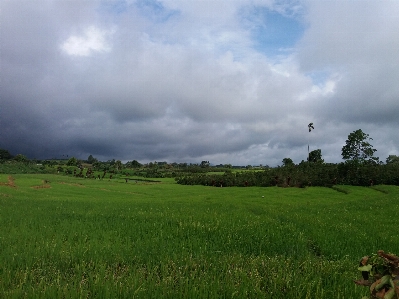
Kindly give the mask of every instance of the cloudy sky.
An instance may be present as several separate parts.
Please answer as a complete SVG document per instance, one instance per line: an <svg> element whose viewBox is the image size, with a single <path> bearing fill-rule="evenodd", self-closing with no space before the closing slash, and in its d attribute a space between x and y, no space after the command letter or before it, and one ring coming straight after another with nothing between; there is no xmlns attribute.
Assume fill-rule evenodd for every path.
<svg viewBox="0 0 399 299"><path fill-rule="evenodd" d="M399 155L399 2L395 0L140 0L85 1L77 0L1 0L0 5L0 148L7 149L14 155L20 153L30 158L59 158L67 155L86 160L90 154L101 160L118 159L125 161L137 160L142 163L157 161L199 163L205 159L214 164L253 165L281 165L282 158L289 157L296 163L306 159L308 143L311 150L320 149L326 162L341 162L341 148L350 133L360 128L371 137L377 155L383 162L389 154ZM315 129L309 133L308 125L312 121Z"/></svg>

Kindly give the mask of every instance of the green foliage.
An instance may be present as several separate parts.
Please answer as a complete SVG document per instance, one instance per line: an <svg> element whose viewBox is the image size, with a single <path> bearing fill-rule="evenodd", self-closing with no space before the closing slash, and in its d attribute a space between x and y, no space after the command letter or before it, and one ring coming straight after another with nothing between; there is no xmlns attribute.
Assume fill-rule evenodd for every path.
<svg viewBox="0 0 399 299"><path fill-rule="evenodd" d="M368 136L370 135L365 133L360 129L348 134L348 138L346 141L346 145L342 149L342 156L344 160L355 161L359 163L370 162L378 162L378 158L374 157L373 156L376 151L373 147L368 141L373 139Z"/></svg>
<svg viewBox="0 0 399 299"><path fill-rule="evenodd" d="M0 163L0 173L7 174L23 174L32 173L30 174L37 173L54 173L57 171L54 167L43 164L38 164L27 162L18 162L14 160L8 160L3 163Z"/></svg>
<svg viewBox="0 0 399 299"><path fill-rule="evenodd" d="M80 163L78 159L74 157L71 157L67 162L67 164L65 165L72 166L78 166Z"/></svg>
<svg viewBox="0 0 399 299"><path fill-rule="evenodd" d="M128 161L125 165L126 168L138 168L142 167L142 164L137 161L138 160L134 160L132 161Z"/></svg>
<svg viewBox="0 0 399 299"><path fill-rule="evenodd" d="M399 164L399 156L395 155L389 155L386 160L387 165L388 164L392 164L395 163Z"/></svg>
<svg viewBox="0 0 399 299"><path fill-rule="evenodd" d="M12 155L10 154L8 150L2 149L0 147L0 161L3 160L7 160L12 159Z"/></svg>
<svg viewBox="0 0 399 299"><path fill-rule="evenodd" d="M309 153L309 162L316 163L322 163L325 161L322 158L321 149L316 149L318 150L314 150Z"/></svg>
<svg viewBox="0 0 399 299"><path fill-rule="evenodd" d="M20 162L28 162L28 161L27 157L21 154L19 154L15 156L14 159L15 161Z"/></svg>
<svg viewBox="0 0 399 299"><path fill-rule="evenodd" d="M282 160L283 166L290 166L294 165L294 163L292 159L290 158L285 158Z"/></svg>
<svg viewBox="0 0 399 299"><path fill-rule="evenodd" d="M337 164L325 163L311 163L303 162L298 165L292 164L283 167L271 168L259 171L249 171L225 172L223 175L210 173L183 173L177 174L176 180L179 184L217 186L221 185L226 187L235 186L263 186L261 187L278 186L284 187L291 186L299 187L312 186L322 186L329 187L339 184L343 185L370 186L379 184L392 185L399 185L399 164L393 163L384 165L367 163L359 164L353 161Z"/></svg>
<svg viewBox="0 0 399 299"><path fill-rule="evenodd" d="M205 168L210 166L210 162L208 161L202 161L200 165L200 167Z"/></svg>
<svg viewBox="0 0 399 299"><path fill-rule="evenodd" d="M366 256L361 259L358 270L361 271L363 279L355 281L356 284L363 286L369 286L370 290L371 298L395 299L399 298L399 256L379 250L378 253L370 256Z"/></svg>
<svg viewBox="0 0 399 299"><path fill-rule="evenodd" d="M114 168L118 171L122 170L123 169L123 165L121 161L120 160L116 160L118 161L115 161Z"/></svg>
<svg viewBox="0 0 399 299"><path fill-rule="evenodd" d="M99 161L91 155L90 154L87 160L87 163L92 164L96 163Z"/></svg>

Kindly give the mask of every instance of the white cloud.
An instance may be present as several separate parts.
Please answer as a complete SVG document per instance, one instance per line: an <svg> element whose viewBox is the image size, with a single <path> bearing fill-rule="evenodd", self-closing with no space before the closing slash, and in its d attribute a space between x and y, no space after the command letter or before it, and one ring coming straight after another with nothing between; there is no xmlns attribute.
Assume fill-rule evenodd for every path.
<svg viewBox="0 0 399 299"><path fill-rule="evenodd" d="M61 48L64 51L69 55L76 56L88 56L92 54L92 52L108 52L112 49L107 40L107 37L114 31L102 30L99 29L94 26L89 26L85 31L83 35L79 36L71 35L66 41L62 43Z"/></svg>

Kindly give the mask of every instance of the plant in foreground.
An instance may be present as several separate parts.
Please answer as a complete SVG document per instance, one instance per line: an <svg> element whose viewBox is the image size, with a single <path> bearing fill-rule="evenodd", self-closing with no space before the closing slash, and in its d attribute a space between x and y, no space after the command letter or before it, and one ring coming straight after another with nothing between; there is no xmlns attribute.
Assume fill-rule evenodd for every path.
<svg viewBox="0 0 399 299"><path fill-rule="evenodd" d="M358 285L370 287L371 298L394 299L399 299L399 257L390 253L386 253L382 250L379 250L378 253L370 256L366 256L361 259L358 270L362 272L363 279L354 282ZM369 297L362 297L365 299Z"/></svg>

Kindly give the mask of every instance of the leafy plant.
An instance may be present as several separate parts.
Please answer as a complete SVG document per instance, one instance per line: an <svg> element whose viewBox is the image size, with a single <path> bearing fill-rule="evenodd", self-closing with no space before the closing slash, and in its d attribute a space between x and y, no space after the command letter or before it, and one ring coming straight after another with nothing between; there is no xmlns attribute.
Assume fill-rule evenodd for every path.
<svg viewBox="0 0 399 299"><path fill-rule="evenodd" d="M399 257L390 253L386 253L382 250L379 250L378 253L371 256L366 256L361 259L358 270L362 272L363 279L355 281L356 284L363 286L369 286L370 290L371 298L394 299L399 299ZM364 299L368 297L363 297Z"/></svg>

